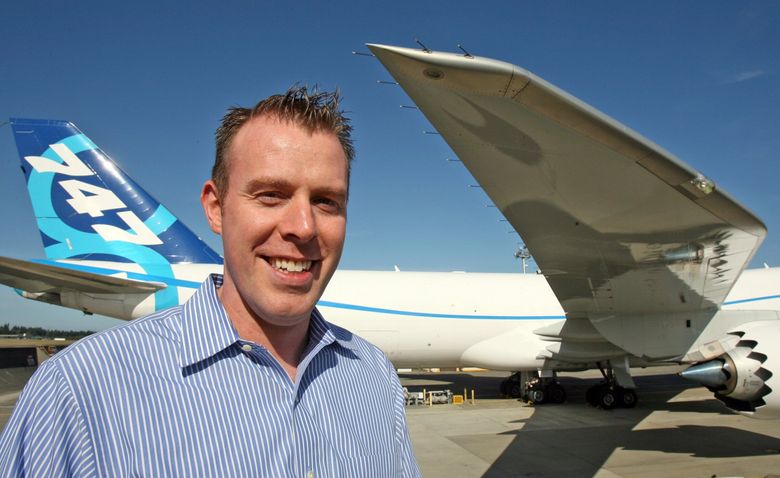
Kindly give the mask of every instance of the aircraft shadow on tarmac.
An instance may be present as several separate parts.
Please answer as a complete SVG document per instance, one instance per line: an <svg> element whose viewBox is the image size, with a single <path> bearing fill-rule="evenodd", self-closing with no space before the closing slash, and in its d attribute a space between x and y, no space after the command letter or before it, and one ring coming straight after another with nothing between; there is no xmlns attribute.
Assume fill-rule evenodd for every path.
<svg viewBox="0 0 780 478"><path fill-rule="evenodd" d="M669 401L693 385L678 377L666 375L635 376L640 398L637 408L606 411L594 408L584 403L587 388L597 383L597 379L561 377L561 382L569 394L565 405L546 405L535 407L532 416L513 422L524 424L522 429L505 432L499 435L514 435L512 441L492 463L483 477L534 476L591 476L597 473L617 450L627 450L689 455L702 458L729 458L752 457L780 454L780 440L771 436L722 425L723 419L733 414L713 398L693 401ZM465 387L478 389L477 398L498 398L498 385L501 378L476 375L441 374L434 377L456 393ZM664 410L676 414L693 413L695 424L685 424L686 420L668 422L664 421L638 427L651 413ZM483 436L451 437L454 442L468 448L470 441L497 439ZM431 375L403 374L406 379L432 379ZM495 444L507 442L504 437Z"/></svg>

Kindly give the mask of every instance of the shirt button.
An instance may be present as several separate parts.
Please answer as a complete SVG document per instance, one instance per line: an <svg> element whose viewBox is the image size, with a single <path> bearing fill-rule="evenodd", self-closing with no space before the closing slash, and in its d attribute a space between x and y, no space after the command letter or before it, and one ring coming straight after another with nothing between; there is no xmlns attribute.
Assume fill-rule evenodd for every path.
<svg viewBox="0 0 780 478"><path fill-rule="evenodd" d="M314 478L314 472L311 470L310 469L307 473L307 478Z"/></svg>
<svg viewBox="0 0 780 478"><path fill-rule="evenodd" d="M250 344L246 344L242 345L242 350L245 352L251 352L253 348L252 347Z"/></svg>

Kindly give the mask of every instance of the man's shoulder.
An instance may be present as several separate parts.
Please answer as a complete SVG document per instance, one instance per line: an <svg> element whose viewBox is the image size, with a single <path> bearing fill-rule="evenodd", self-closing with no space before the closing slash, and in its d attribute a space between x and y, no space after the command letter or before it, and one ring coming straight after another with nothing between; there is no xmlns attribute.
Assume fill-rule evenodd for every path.
<svg viewBox="0 0 780 478"><path fill-rule="evenodd" d="M95 359L99 357L103 360L114 357L180 342L180 329L179 320L181 316L181 306L177 306L154 313L110 328L85 337L61 351L49 360L53 364L63 364L75 361L83 362L85 356Z"/></svg>
<svg viewBox="0 0 780 478"><path fill-rule="evenodd" d="M390 362L384 352L376 346L349 330L327 321L327 323L337 341L343 346L356 352L363 358L370 359L382 364L384 366Z"/></svg>
<svg viewBox="0 0 780 478"><path fill-rule="evenodd" d="M374 391L376 397L382 396L393 402L398 399L401 389L395 367L383 351L373 344L363 338L348 330L328 322L331 332L340 345L329 349L345 359L338 361L338 366L332 368L332 376L339 377L336 382L344 386L355 381L355 377L360 377L361 384Z"/></svg>

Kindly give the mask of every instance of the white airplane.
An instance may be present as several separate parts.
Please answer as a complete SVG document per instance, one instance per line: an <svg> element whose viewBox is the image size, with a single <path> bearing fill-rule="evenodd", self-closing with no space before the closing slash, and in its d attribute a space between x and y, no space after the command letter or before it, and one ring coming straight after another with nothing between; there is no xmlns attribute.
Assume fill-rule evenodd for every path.
<svg viewBox="0 0 780 478"><path fill-rule="evenodd" d="M683 375L709 387L726 406L753 417L780 418L777 371L780 367L780 268L743 271L767 232L761 221L704 177L655 144L529 72L507 63L478 57L378 45L368 46L442 135L526 243L543 274L503 274L337 271L318 306L327 318L381 346L397 367L479 367L516 372L502 385L506 393L525 396L536 403L564 401L566 393L555 378L557 371L600 368L606 380L589 391L588 401L604 408L635 406L637 398L629 367L691 363ZM166 209L131 180L98 147L69 122L15 119L11 121L47 258L30 262L0 257L0 280L26 298L127 320L185 302L210 272L220 272L223 260Z"/></svg>

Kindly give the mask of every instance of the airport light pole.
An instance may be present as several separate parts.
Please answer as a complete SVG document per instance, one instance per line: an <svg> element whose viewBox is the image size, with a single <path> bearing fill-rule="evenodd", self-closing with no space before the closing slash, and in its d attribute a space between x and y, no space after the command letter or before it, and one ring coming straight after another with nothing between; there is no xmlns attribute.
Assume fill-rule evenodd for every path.
<svg viewBox="0 0 780 478"><path fill-rule="evenodd" d="M523 244L518 246L518 250L514 253L514 257L521 260L522 262L523 273L525 274L527 270L527 262L531 257L530 253L527 247Z"/></svg>

